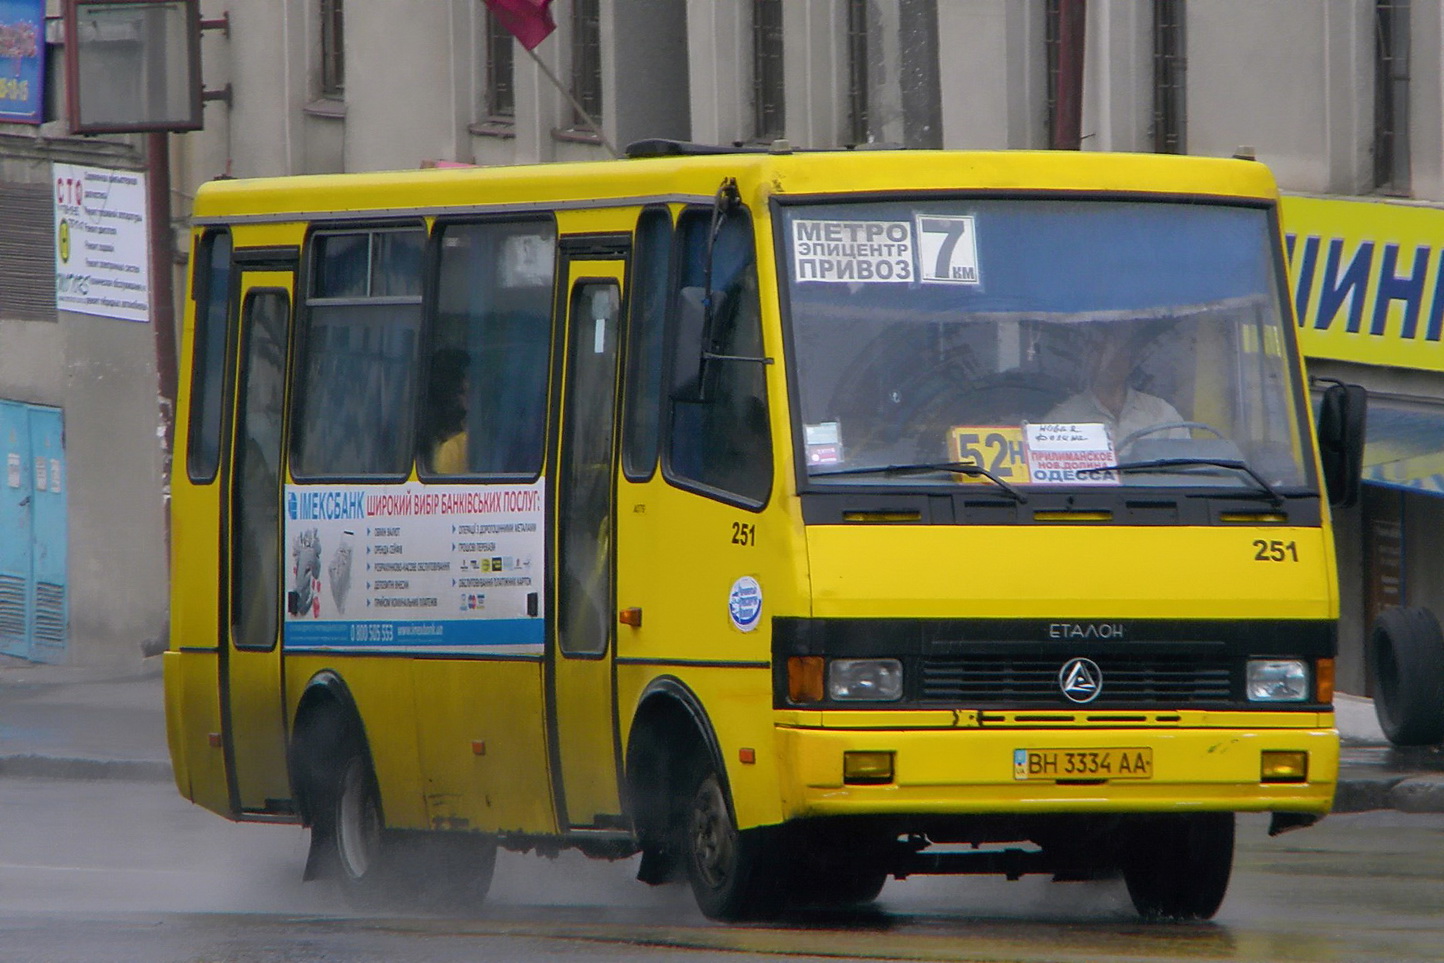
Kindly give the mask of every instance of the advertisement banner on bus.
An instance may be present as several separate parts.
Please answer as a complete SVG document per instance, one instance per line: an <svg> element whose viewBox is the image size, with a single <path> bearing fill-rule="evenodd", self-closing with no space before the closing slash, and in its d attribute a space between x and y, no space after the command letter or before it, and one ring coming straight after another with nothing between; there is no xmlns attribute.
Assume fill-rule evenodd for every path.
<svg viewBox="0 0 1444 963"><path fill-rule="evenodd" d="M351 486L289 485L285 491L286 613L284 644L288 650L327 649L484 651L491 654L540 655L543 641L544 481L522 486L447 486L418 484Z"/></svg>

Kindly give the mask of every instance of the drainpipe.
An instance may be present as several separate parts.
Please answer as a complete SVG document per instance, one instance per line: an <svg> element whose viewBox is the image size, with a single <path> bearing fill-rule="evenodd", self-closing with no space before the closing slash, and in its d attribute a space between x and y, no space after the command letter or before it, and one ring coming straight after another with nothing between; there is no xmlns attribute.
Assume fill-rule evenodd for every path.
<svg viewBox="0 0 1444 963"><path fill-rule="evenodd" d="M164 132L145 133L148 180L147 196L151 259L150 298L158 382L158 396L162 458L162 491L164 518L165 555L169 565L171 540L171 484L176 397L178 376L173 284L174 266L174 240L171 224L171 187L168 134Z"/></svg>
<svg viewBox="0 0 1444 963"><path fill-rule="evenodd" d="M1086 14L1086 0L1059 0L1059 25L1058 75L1052 148L1065 150L1078 150L1081 146L1081 125Z"/></svg>

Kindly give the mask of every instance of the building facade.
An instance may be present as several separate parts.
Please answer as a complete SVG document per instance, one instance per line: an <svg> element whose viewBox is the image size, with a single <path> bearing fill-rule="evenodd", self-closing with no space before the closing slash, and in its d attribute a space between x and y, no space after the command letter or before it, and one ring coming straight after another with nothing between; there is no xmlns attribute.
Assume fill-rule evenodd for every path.
<svg viewBox="0 0 1444 963"><path fill-rule="evenodd" d="M1385 604L1418 604L1444 611L1443 492L1427 456L1444 451L1444 352L1427 322L1444 291L1433 235L1444 236L1444 1L1418 0L554 0L555 31L529 53L474 0L199 0L204 18L227 18L227 29L204 32L204 86L230 94L206 104L204 130L171 137L174 231L184 244L188 196L206 179L461 164L513 164L606 158L637 139L667 138L719 144L787 142L803 149L875 144L928 148L1034 149L1073 145L1090 151L1161 151L1225 157L1244 150L1271 166L1287 194L1285 224L1311 375L1359 381L1370 388L1393 433L1371 435L1369 481L1360 507L1339 513L1342 625L1339 682L1344 691L1369 691L1364 646L1373 615ZM155 361L147 326L58 314L34 296L17 308L0 269L0 397L64 408L70 459L71 631L77 658L92 659L164 632L163 492L155 436ZM34 189L48 161L80 152L99 166L138 167L143 159L132 141L57 137L61 117L47 125L0 124L0 198L31 189L32 220L51 215ZM0 214L0 252L22 217L8 202ZM49 37L59 44L57 0L49 0ZM1345 207L1308 209L1319 196Z"/></svg>

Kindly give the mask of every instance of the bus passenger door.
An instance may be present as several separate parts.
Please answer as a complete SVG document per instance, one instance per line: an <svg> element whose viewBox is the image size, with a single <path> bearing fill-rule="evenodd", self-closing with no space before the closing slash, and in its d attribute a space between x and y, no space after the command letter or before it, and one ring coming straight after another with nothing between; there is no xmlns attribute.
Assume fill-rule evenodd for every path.
<svg viewBox="0 0 1444 963"><path fill-rule="evenodd" d="M559 446L555 488L554 637L549 663L548 691L551 704L554 787L562 828L620 828L619 769L612 658L616 617L614 574L615 429L621 307L625 266L625 245L619 245L613 258L598 254L594 245L584 258L567 258L566 332Z"/></svg>
<svg viewBox="0 0 1444 963"><path fill-rule="evenodd" d="M220 667L226 761L233 812L274 811L276 802L291 799L286 761L279 633L281 605L281 475L285 377L294 284L294 265L242 265L233 446L226 480L228 496L223 521L222 558L226 599L223 609L225 642Z"/></svg>

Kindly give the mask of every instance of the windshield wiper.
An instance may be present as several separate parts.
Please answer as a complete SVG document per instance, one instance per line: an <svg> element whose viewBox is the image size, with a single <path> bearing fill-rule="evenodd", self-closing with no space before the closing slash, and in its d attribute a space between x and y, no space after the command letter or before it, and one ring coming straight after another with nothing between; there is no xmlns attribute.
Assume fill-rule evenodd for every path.
<svg viewBox="0 0 1444 963"><path fill-rule="evenodd" d="M1173 457L1122 463L1081 470L1077 474L1090 474L1111 471L1121 472L1158 470L1179 467L1217 467L1235 470L1245 474L1256 483L1260 490L1257 494L1264 495L1271 500L1275 508L1280 507L1284 504L1284 497L1274 488L1253 468L1245 462L1237 459L1220 459L1189 457Z"/></svg>
<svg viewBox="0 0 1444 963"><path fill-rule="evenodd" d="M939 462L935 463L897 464L809 472L810 477L829 477L872 474L894 475L933 472L949 472L972 477L986 478L1021 505L1028 502L1025 495L986 469L969 462Z"/></svg>

